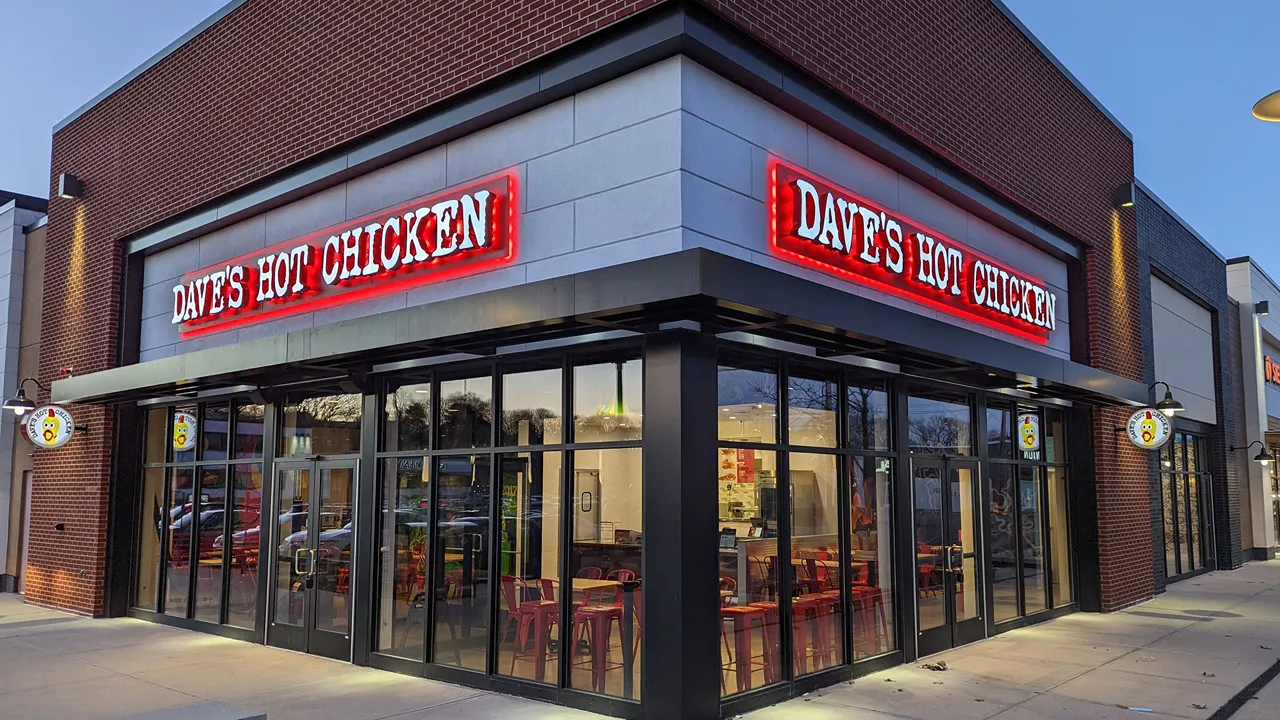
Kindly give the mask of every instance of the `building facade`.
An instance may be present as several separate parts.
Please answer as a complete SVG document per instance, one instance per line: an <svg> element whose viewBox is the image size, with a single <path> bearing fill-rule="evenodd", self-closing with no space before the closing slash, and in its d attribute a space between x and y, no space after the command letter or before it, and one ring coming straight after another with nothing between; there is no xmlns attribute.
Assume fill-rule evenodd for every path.
<svg viewBox="0 0 1280 720"><path fill-rule="evenodd" d="M135 617L630 717L721 717L1069 611L1113 611L1150 597L1172 578L1240 563L1242 551L1226 446L1235 418L1222 348L1230 309L1224 283L1164 260L1163 247L1213 252L1141 190L1135 204L1116 201L1133 183L1132 138L997 2L938 3L924 16L903 4L848 3L832 16L800 2L560 2L550 17L521 2L434 14L374 0L321 10L290 0L254 0L231 4L58 126L52 173L77 180L50 202L37 377L88 431L33 457L26 584L27 601L93 615ZM1163 380L1189 408L1163 461L1116 434ZM1203 334L1193 358L1161 352L1177 320ZM332 53L420 25L432 32L376 53ZM884 47L929 47L904 57Z"/></svg>
<svg viewBox="0 0 1280 720"><path fill-rule="evenodd" d="M1237 446L1249 446L1248 457L1253 457L1264 446L1273 454L1280 448L1280 373L1275 369L1280 361L1280 324L1269 315L1271 301L1280 303L1280 289L1267 273L1249 257L1229 259L1227 269L1229 293L1238 306L1238 326L1243 430ZM1251 463L1247 480L1241 484L1242 544L1248 560L1275 558L1280 514L1280 481L1277 476L1275 464Z"/></svg>
<svg viewBox="0 0 1280 720"><path fill-rule="evenodd" d="M39 355L40 311L42 300L43 252L47 221L47 202L42 199L0 190L0 280L8 288L0 302L3 306L5 346L1 352L4 388L14 388L23 379L35 376ZM11 430L0 434L0 449L12 458L9 466L0 466L0 506L7 509L0 521L0 556L4 563L0 570L0 593L24 590L28 542L32 457L32 446L21 440L17 422ZM36 387L28 383L28 389L34 393Z"/></svg>

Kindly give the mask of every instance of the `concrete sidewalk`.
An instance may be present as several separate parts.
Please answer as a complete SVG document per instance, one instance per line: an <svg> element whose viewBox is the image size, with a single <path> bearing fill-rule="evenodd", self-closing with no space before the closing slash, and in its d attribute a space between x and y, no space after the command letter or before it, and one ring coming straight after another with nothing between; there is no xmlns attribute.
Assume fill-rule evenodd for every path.
<svg viewBox="0 0 1280 720"><path fill-rule="evenodd" d="M927 658L931 664L943 660L953 669L941 672L923 669L919 663L871 675L745 716L747 720L803 720L984 719L1013 720L1155 718L1207 718L1280 658L1280 561L1251 563L1233 572L1216 572L1175 584L1155 599L1114 614L1079 613ZM1280 716L1280 679L1275 679L1232 716L1232 720L1277 720ZM1151 709L1152 713L1131 712L1130 707Z"/></svg>
<svg viewBox="0 0 1280 720"><path fill-rule="evenodd" d="M1076 614L939 655L954 669L940 673L905 665L747 715L748 720L778 720L786 718L890 720L894 718L1036 720L1051 718L1206 718L1280 657L1280 560L1180 582L1157 599L1112 615ZM427 720L437 718L499 718L503 720L586 719L597 716L549 705L350 665L130 619L90 620L24 605L17 595L0 595L0 718L113 718L216 701L268 715L268 720ZM1261 690L1232 720L1280 719L1280 679ZM1151 714L1133 712L1115 705L1153 709Z"/></svg>

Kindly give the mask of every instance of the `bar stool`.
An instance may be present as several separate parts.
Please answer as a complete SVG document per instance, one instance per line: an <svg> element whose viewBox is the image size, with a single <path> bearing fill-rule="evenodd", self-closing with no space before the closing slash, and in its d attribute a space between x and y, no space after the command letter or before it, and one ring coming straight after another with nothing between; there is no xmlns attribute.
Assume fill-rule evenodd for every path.
<svg viewBox="0 0 1280 720"><path fill-rule="evenodd" d="M872 649L859 651L859 656L878 654L881 638L888 638L889 632L882 591L879 587L863 585L855 585L851 587L855 622L855 645L873 645Z"/></svg>
<svg viewBox="0 0 1280 720"><path fill-rule="evenodd" d="M820 593L799 596L792 599L793 635L796 648L797 669L795 674L800 675L808 673L808 658L813 657L815 670L827 665L832 652L832 635L830 627L830 619L832 607L831 599ZM809 647L807 625L811 613L815 628L813 649Z"/></svg>
<svg viewBox="0 0 1280 720"><path fill-rule="evenodd" d="M757 666L764 668L767 682L772 682L772 665L770 661L767 614L760 606L721 606L722 626L722 637L728 650L729 643L724 627L724 620L733 622L734 650L730 652L730 662L723 665L721 674L722 692L726 689L723 671L732 669L736 671L737 688L739 692L750 689L752 669ZM753 656L751 645L751 624L754 620L760 623L765 645L761 656Z"/></svg>

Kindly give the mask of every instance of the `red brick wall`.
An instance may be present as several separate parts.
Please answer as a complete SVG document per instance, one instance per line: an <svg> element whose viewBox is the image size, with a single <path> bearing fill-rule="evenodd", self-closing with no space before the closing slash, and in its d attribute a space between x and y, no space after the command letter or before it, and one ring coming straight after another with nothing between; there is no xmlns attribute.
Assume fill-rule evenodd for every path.
<svg viewBox="0 0 1280 720"><path fill-rule="evenodd" d="M318 4L295 0L251 0L62 130L54 138L53 173L73 172L88 185L85 200L51 202L41 377L47 380L68 363L82 373L110 367L115 359L120 258L117 239L356 138L652 5L661 0L560 0L549 4L502 0L371 0ZM707 0L707 4L805 69L1018 204L1092 246L1088 276L1108 297L1089 303L1094 365L1137 378L1141 372L1140 348L1116 335L1138 325L1135 231L1129 215L1113 224L1109 201L1114 186L1132 179L1132 143L1062 76L988 0L851 0L842 4L812 0ZM96 429L73 449L37 458L29 598L87 612L100 612L102 513L109 474L108 421L101 411L76 408ZM1100 512L1108 519L1133 481L1127 464L1099 464ZM70 514L69 539L55 535L44 526ZM1116 535L1116 563L1129 552L1131 530ZM1130 592L1118 585L1105 592L1126 599Z"/></svg>

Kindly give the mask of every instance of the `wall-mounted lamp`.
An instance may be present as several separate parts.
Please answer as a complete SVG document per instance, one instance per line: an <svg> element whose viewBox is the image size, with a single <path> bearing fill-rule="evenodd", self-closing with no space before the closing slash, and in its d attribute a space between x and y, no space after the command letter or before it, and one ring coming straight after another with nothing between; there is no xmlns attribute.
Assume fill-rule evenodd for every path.
<svg viewBox="0 0 1280 720"><path fill-rule="evenodd" d="M19 382L17 390L15 395L5 400L0 408L7 410L12 410L19 418L32 410L36 408L36 403L26 396L23 386L28 381L35 383L41 389L48 391L48 388L41 384L35 377L28 377Z"/></svg>
<svg viewBox="0 0 1280 720"><path fill-rule="evenodd" d="M75 199L82 198L84 194L84 186L82 181L69 173L61 173L59 177L58 186L58 197L66 199Z"/></svg>
<svg viewBox="0 0 1280 720"><path fill-rule="evenodd" d="M1128 208L1133 207L1136 203L1136 186L1132 183L1126 183L1116 188L1113 197L1114 206L1118 208Z"/></svg>
<svg viewBox="0 0 1280 720"><path fill-rule="evenodd" d="M1261 446L1261 450L1252 460L1259 463L1264 466L1268 465L1276 459L1269 451L1266 445L1261 440L1257 440L1243 447L1229 446L1228 451L1247 450L1256 445Z"/></svg>
<svg viewBox="0 0 1280 720"><path fill-rule="evenodd" d="M1149 387L1150 392L1158 385L1162 385L1167 389L1163 400L1156 404L1155 408L1164 414L1169 417L1173 417L1176 413L1185 411L1185 407L1180 402L1173 398L1170 387L1167 383L1158 380Z"/></svg>
<svg viewBox="0 0 1280 720"><path fill-rule="evenodd" d="M1269 301L1264 301L1255 302L1254 307L1254 313L1261 316L1265 316L1269 315Z"/></svg>

